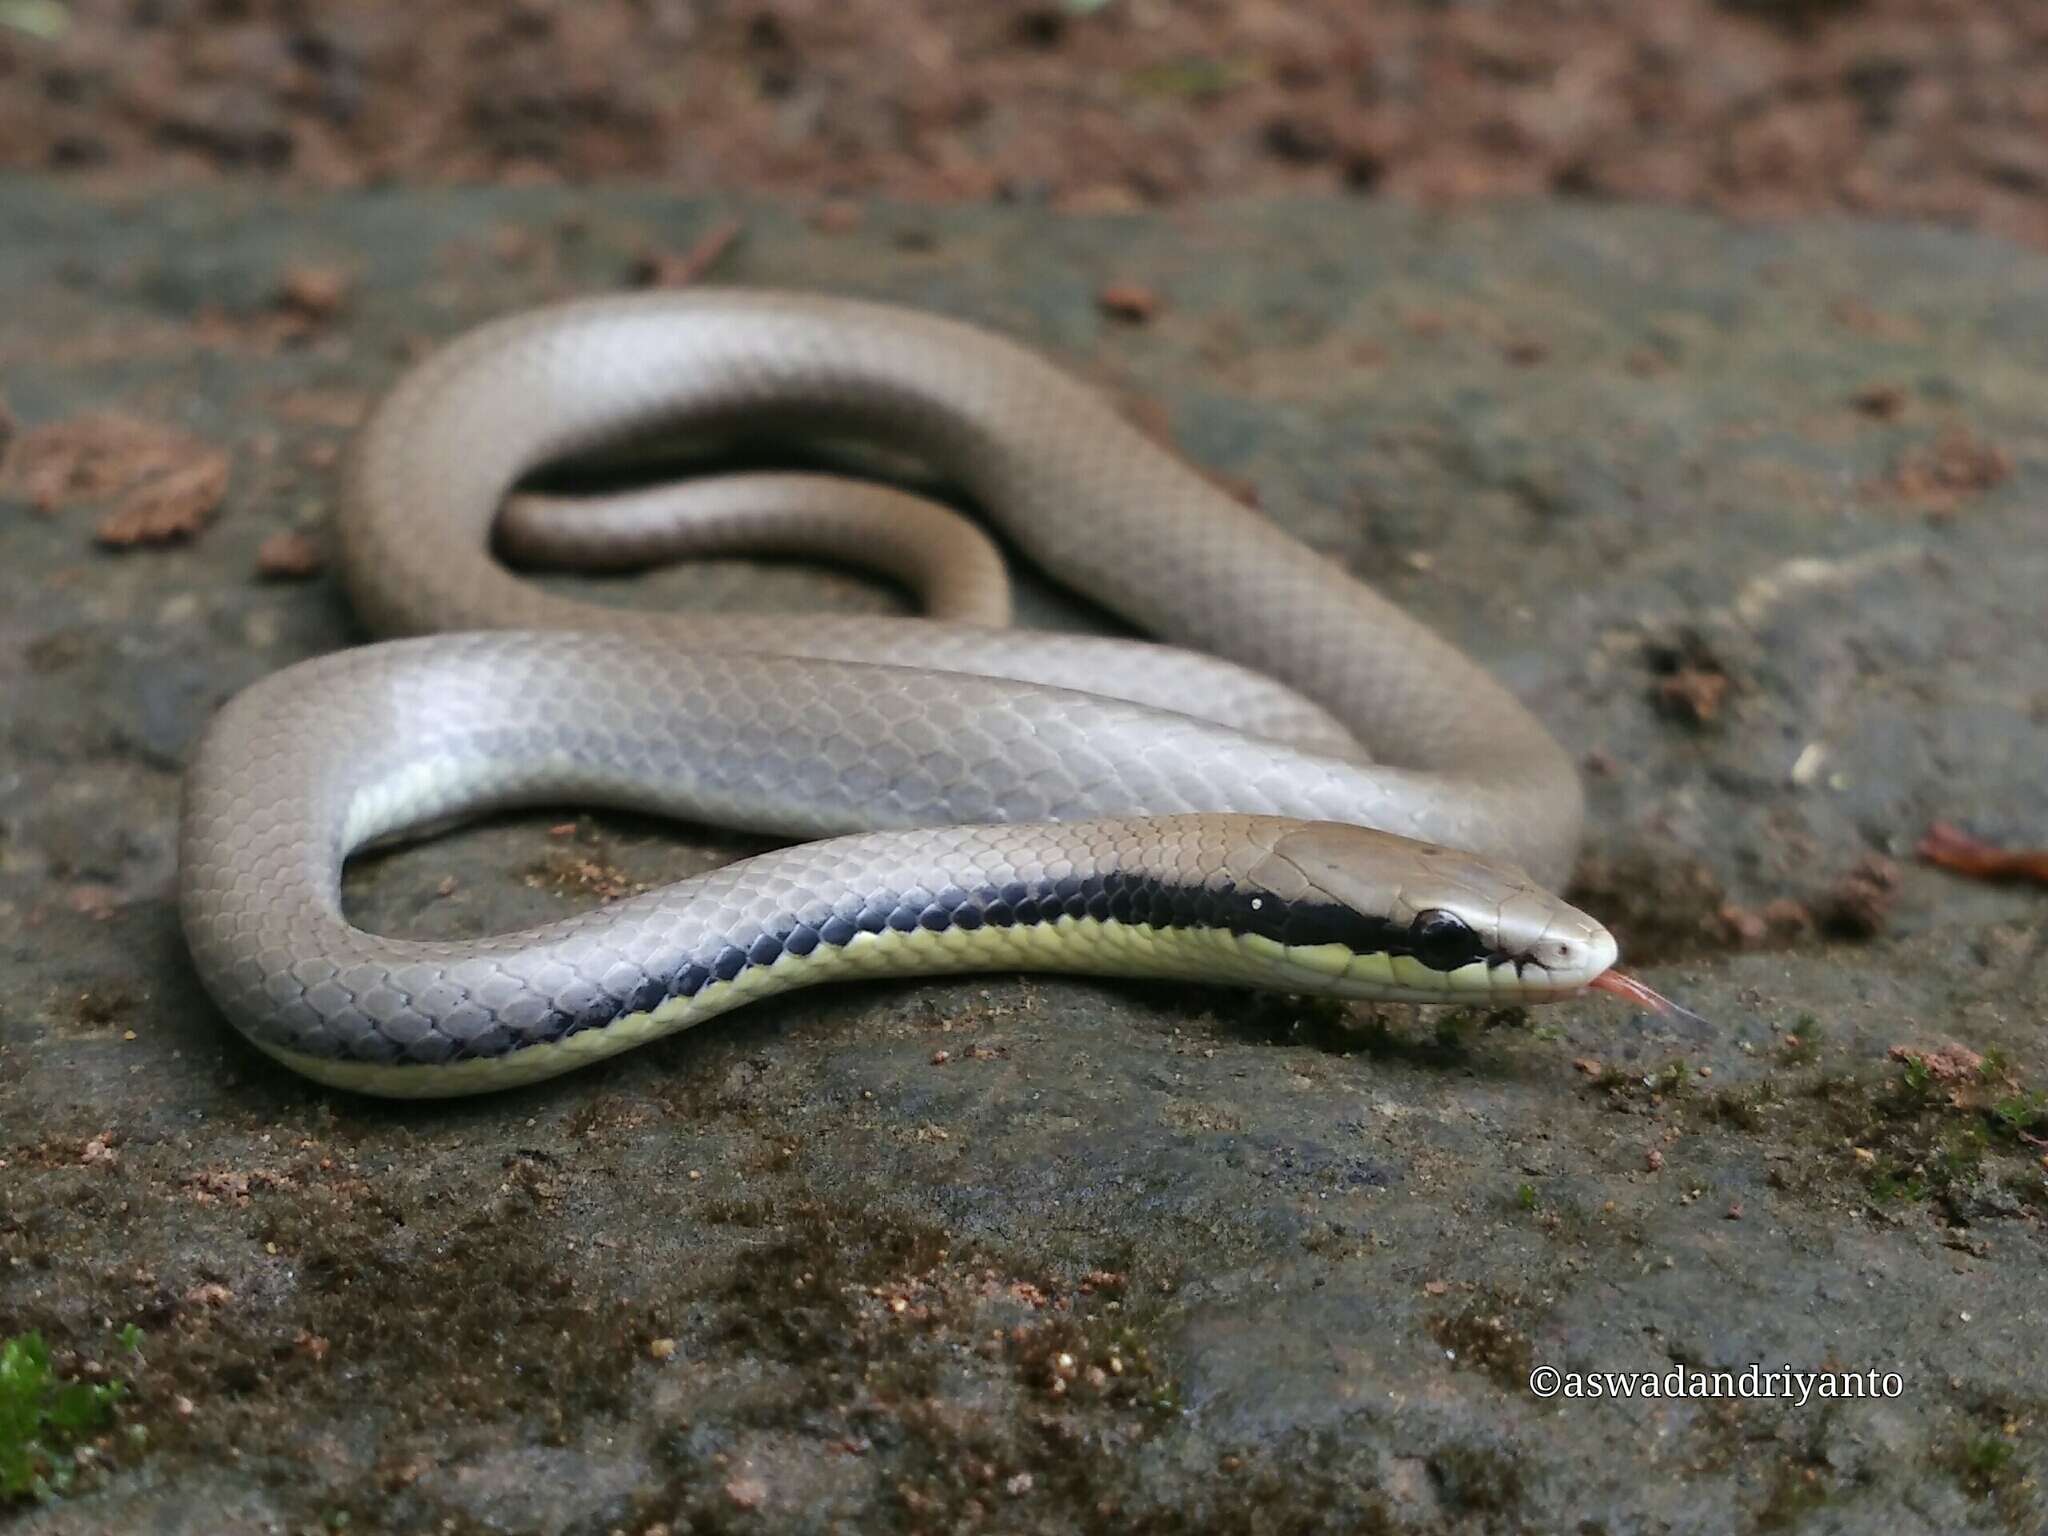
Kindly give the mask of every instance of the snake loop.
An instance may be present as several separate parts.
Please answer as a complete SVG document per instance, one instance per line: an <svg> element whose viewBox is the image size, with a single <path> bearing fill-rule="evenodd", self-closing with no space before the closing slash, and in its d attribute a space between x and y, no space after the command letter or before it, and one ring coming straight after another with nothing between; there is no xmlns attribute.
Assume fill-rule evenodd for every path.
<svg viewBox="0 0 2048 1536"><path fill-rule="evenodd" d="M551 1075L776 991L841 977L1012 967L1182 977L1403 1000L1538 1000L1577 993L1613 964L1613 939L1541 886L1564 875L1579 836L1580 790L1566 754L1510 694L1448 644L1118 419L1094 394L1027 350L956 321L879 305L808 295L710 290L581 301L486 324L425 361L391 390L351 448L339 517L340 569L358 613L392 640L308 661L260 682L222 709L190 766L181 839L180 913L201 977L228 1017L263 1050L322 1081L382 1094L474 1092ZM853 439L911 455L963 492L1016 547L1055 578L1171 644L1006 630L986 542L943 533L891 493L861 488L834 537L957 602L951 619L633 613L572 601L523 581L491 558L492 525L524 477L565 458L676 435L752 446ZM339 906L342 861L365 842L487 808L547 803L613 804L811 840L539 929L460 944L385 938L352 927ZM809 547L832 481L784 476L712 485L568 528L546 503L513 508L513 542L571 544L581 564L628 561L759 508L778 548Z"/></svg>

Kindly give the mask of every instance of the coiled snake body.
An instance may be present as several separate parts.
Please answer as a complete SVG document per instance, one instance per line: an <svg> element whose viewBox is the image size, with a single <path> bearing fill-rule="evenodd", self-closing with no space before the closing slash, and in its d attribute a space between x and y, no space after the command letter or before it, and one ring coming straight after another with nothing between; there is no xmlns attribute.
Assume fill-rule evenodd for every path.
<svg viewBox="0 0 2048 1536"><path fill-rule="evenodd" d="M1024 349L961 323L889 307L813 295L709 290L581 301L488 324L424 362L388 394L351 450L338 524L342 576L362 618L397 639L315 659L258 682L219 712L189 769L181 843L180 913L201 978L232 1022L272 1057L327 1083L394 1096L474 1092L551 1075L776 991L836 977L1025 968L1182 977L1398 1000L1542 1001L1593 985L1616 954L1606 931L1541 887L1565 873L1579 834L1580 789L1565 753L1504 689L1440 639L1119 420L1097 396ZM1038 566L1162 639L1204 649L996 628L1007 603L987 544L895 491L858 490L844 524L816 510L838 494L819 476L742 477L634 499L577 524L544 503L514 507L517 537L598 564L763 516L781 548L824 541L903 570L953 602L951 619L641 614L543 593L490 558L491 529L514 485L543 464L676 435L725 443L864 442L913 456L966 494ZM464 944L381 938L348 924L338 898L343 860L364 843L482 809L535 803L618 805L814 840L533 930Z"/></svg>

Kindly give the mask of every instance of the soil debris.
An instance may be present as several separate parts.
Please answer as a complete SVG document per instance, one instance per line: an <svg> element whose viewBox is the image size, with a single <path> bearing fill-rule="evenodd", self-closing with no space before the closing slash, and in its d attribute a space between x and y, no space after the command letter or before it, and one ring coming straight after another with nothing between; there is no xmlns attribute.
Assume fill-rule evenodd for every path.
<svg viewBox="0 0 2048 1536"><path fill-rule="evenodd" d="M1686 667L1657 680L1656 697L1661 710L1667 717L1697 724L1710 723L1718 714L1730 683L1726 674L1710 669Z"/></svg>
<svg viewBox="0 0 2048 1536"><path fill-rule="evenodd" d="M1823 930L1842 937L1865 939L1876 937L1886 926L1900 889L1900 868L1890 860L1874 854L1863 859L1837 881L1819 905L1818 916Z"/></svg>
<svg viewBox="0 0 2048 1536"><path fill-rule="evenodd" d="M1952 515L1969 501L2002 484L2012 473L2012 462L2005 450L1980 438L1965 427L1950 425L1933 442L1910 449L1898 459L1889 482L1894 495L1934 516Z"/></svg>
<svg viewBox="0 0 2048 1536"><path fill-rule="evenodd" d="M683 252L656 250L644 251L635 261L629 277L636 286L658 288L677 288L689 286L708 276L744 236L744 225L734 218L717 223Z"/></svg>
<svg viewBox="0 0 2048 1536"><path fill-rule="evenodd" d="M229 462L226 454L212 448L200 448L185 462L157 476L132 491L94 527L95 543L114 550L187 541L200 533L220 507L229 485Z"/></svg>
<svg viewBox="0 0 2048 1536"><path fill-rule="evenodd" d="M845 235L859 229L863 221L863 210L859 203L847 200L835 199L820 204L811 214L808 222L813 229L822 234L831 235Z"/></svg>
<svg viewBox="0 0 2048 1536"><path fill-rule="evenodd" d="M151 480L185 468L214 450L196 438L177 429L118 412L96 412L29 428L20 433L3 465L5 487L26 499L34 510L46 514L74 504L108 500Z"/></svg>
<svg viewBox="0 0 2048 1536"><path fill-rule="evenodd" d="M702 6L591 0L572 6L409 6L383 0L317 10L251 0L230 7L14 5L60 24L0 26L0 167L154 188L169 178L240 175L329 189L385 183L567 183L636 176L688 191L715 184L804 197L876 192L898 200L1027 198L1065 209L1119 210L1257 192L1380 192L1431 205L1537 194L1692 203L1753 217L1832 210L1959 222L2048 246L2048 97L2035 88L2048 19L2024 0L1959 8L1954 0L1659 0L1659 4L1502 7L1441 4L1362 6L1335 0L1222 8L1072 0L1023 8L893 4Z"/></svg>
<svg viewBox="0 0 2048 1536"><path fill-rule="evenodd" d="M280 280L275 301L279 309L310 324L323 324L334 319L346 308L353 286L353 277L338 267L305 264L287 267Z"/></svg>
<svg viewBox="0 0 2048 1536"><path fill-rule="evenodd" d="M1892 1046L1886 1054L1893 1060L1916 1064L1934 1081L1945 1084L1972 1083L1979 1081L1984 1069L1984 1056L1959 1043L1952 1041L1931 1051L1900 1045Z"/></svg>
<svg viewBox="0 0 2048 1536"><path fill-rule="evenodd" d="M1138 324L1148 321L1158 312L1161 302L1155 291L1141 284L1130 282L1115 282L1104 286L1097 294L1098 307L1109 317Z"/></svg>
<svg viewBox="0 0 2048 1536"><path fill-rule="evenodd" d="M1859 412L1876 420L1889 422L1897 420L1904 412L1907 402L1906 392L1898 385L1881 383L1866 387L1851 397L1851 405Z"/></svg>
<svg viewBox="0 0 2048 1536"><path fill-rule="evenodd" d="M1931 823L1915 848L1919 857L1929 863L1967 877L1990 881L2025 881L2048 886L2048 848L2008 849L1980 840L1947 822Z"/></svg>
<svg viewBox="0 0 2048 1536"><path fill-rule="evenodd" d="M1736 947L1751 949L1796 942L1812 935L1818 926L1817 918L1807 905L1789 897L1780 897L1769 902L1760 909L1752 909L1733 902L1722 903L1716 914L1716 921L1723 936Z"/></svg>
<svg viewBox="0 0 2048 1536"><path fill-rule="evenodd" d="M1702 636L1688 632L1671 641L1652 642L1646 649L1646 658L1654 679L1651 691L1652 703L1663 717L1696 726L1711 723L1719 716L1733 680Z"/></svg>
<svg viewBox="0 0 2048 1536"><path fill-rule="evenodd" d="M256 572L264 580L303 580L319 574L325 567L325 553L317 541L302 533L286 530L268 535L259 546L256 555Z"/></svg>

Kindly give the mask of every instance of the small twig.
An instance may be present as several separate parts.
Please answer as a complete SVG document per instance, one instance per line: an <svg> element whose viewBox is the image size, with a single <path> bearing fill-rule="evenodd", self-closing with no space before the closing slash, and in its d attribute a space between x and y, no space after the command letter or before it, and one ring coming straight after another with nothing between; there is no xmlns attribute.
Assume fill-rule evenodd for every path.
<svg viewBox="0 0 2048 1536"><path fill-rule="evenodd" d="M642 255L636 263L633 274L635 281L645 286L668 288L688 286L704 278L722 261L744 233L744 225L739 219L726 219L716 224L681 254L654 252Z"/></svg>
<svg viewBox="0 0 2048 1536"><path fill-rule="evenodd" d="M1990 881L2026 881L2048 886L2048 849L2008 850L1978 839L1947 822L1934 822L1917 844L1916 852L1923 859L1942 868L1972 878Z"/></svg>

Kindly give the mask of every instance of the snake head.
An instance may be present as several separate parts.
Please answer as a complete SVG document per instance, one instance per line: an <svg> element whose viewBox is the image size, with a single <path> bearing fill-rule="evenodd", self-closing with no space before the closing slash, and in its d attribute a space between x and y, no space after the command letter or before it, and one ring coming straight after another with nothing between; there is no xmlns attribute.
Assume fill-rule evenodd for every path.
<svg viewBox="0 0 2048 1536"><path fill-rule="evenodd" d="M1281 834L1244 874L1262 896L1258 929L1239 936L1298 989L1364 999L1411 1002L1535 1003L1577 995L1610 970L1617 958L1617 942L1600 923L1540 886L1518 869L1445 848L1342 823L1300 823Z"/></svg>

